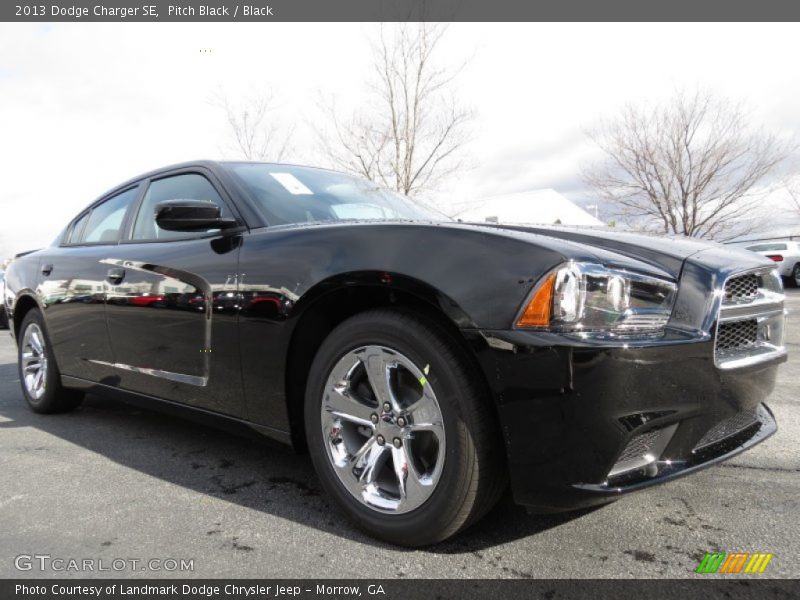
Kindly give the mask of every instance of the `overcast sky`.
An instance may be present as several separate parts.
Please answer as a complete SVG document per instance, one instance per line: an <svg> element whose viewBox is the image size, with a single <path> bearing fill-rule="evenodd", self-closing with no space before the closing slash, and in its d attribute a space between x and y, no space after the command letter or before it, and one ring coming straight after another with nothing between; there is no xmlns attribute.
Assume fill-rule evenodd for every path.
<svg viewBox="0 0 800 600"><path fill-rule="evenodd" d="M297 124L295 161L317 162L310 125L319 120L318 97L335 97L343 110L353 110L364 98L364 82L370 67L370 37L378 33L378 24L11 24L0 24L0 161L3 185L0 195L0 258L48 244L72 216L107 188L150 168L192 159L225 157L227 131L224 116L209 100L220 86L232 98L269 86L276 92L280 120ZM660 99L677 89L701 87L749 104L755 124L791 136L800 131L800 25L784 24L452 24L442 44L440 59L457 64L470 60L457 81L457 95L476 110L475 131L467 151L475 168L440 188L435 200L444 205L480 196L550 187L585 205L590 199L579 178L580 165L595 155L583 132L602 117L612 115L625 103Z"/></svg>

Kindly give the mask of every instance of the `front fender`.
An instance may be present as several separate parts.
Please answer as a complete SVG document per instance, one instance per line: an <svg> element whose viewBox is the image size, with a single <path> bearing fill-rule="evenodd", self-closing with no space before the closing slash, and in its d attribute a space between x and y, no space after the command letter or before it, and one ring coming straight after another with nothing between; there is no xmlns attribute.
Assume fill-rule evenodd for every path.
<svg viewBox="0 0 800 600"><path fill-rule="evenodd" d="M389 294L393 292L407 294L445 314L454 325L462 329L470 329L478 327L473 319L458 302L433 285L403 273L392 271L361 271L337 274L316 284L300 297L294 305L290 316L299 318L319 301L324 301L326 297L349 288L372 288L384 291Z"/></svg>

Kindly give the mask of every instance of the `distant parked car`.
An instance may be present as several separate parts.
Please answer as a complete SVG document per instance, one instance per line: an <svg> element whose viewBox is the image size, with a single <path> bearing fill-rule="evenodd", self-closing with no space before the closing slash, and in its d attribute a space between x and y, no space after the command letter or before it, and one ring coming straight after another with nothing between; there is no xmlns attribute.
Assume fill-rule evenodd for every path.
<svg viewBox="0 0 800 600"><path fill-rule="evenodd" d="M780 275L786 279L788 284L795 287L800 287L800 242L794 241L781 241L777 242L768 242L747 246L746 249L755 252L773 260L777 264Z"/></svg>
<svg viewBox="0 0 800 600"><path fill-rule="evenodd" d="M8 328L8 320L3 300L4 296L4 272L0 270L0 329Z"/></svg>

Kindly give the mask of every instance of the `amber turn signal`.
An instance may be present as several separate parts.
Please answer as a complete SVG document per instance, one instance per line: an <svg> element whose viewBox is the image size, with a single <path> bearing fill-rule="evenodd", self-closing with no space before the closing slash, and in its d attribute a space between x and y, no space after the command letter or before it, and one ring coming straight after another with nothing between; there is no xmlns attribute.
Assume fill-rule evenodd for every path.
<svg viewBox="0 0 800 600"><path fill-rule="evenodd" d="M552 301L555 281L555 274L551 272L538 287L530 299L528 304L516 323L518 327L545 327L550 325Z"/></svg>

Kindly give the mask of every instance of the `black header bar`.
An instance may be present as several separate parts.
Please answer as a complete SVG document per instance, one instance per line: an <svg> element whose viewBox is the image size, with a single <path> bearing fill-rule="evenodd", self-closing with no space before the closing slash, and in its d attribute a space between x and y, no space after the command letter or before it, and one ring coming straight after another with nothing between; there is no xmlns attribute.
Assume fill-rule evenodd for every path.
<svg viewBox="0 0 800 600"><path fill-rule="evenodd" d="M627 21L682 21L687 22L800 21L800 3L787 0L576 0L245 0L210 0L206 2L191 0L106 0L102 1L70 0L55 2L27 2L3 0L0 4L0 22L245 22L393 22L416 21L470 22L529 21Z"/></svg>
<svg viewBox="0 0 800 600"><path fill-rule="evenodd" d="M474 598L485 600L618 600L626 598L647 598L653 600L710 600L734 598L738 600L788 600L797 598L800 587L797 580L773 580L750 576L728 579L707 575L691 580L595 580L587 579L565 580L438 580L434 579L372 580L293 580L247 579L243 580L127 579L83 579L77 578L25 580L0 580L0 597L6 600L151 600L301 600L468 600Z"/></svg>

